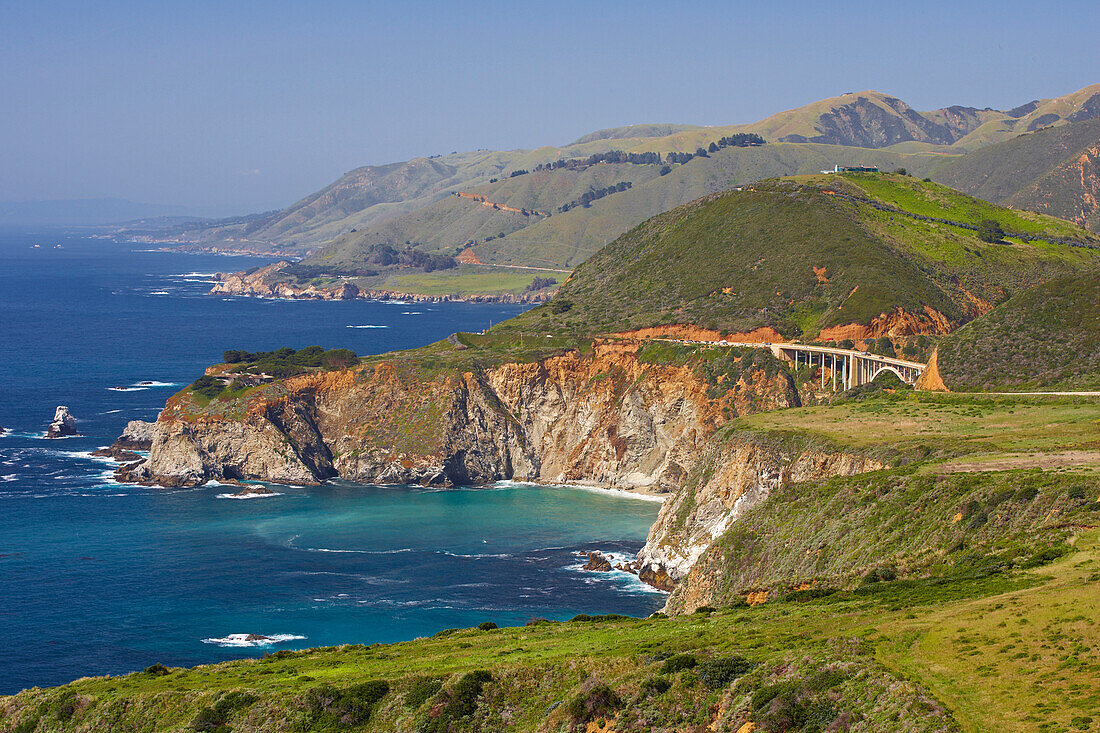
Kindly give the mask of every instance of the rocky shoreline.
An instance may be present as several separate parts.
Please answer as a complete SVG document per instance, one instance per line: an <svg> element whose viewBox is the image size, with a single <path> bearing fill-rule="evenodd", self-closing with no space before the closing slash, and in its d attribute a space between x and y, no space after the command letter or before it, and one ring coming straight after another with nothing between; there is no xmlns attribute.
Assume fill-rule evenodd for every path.
<svg viewBox="0 0 1100 733"><path fill-rule="evenodd" d="M237 401L199 406L185 390L169 400L156 423L127 429L126 435L149 447L149 458L121 463L116 474L119 481L167 487L197 486L211 481L241 486L244 493L257 493L243 481L319 486L334 477L358 483L442 486L485 485L504 480L571 485L664 496L666 500L641 552L621 569L666 592L688 576L696 562L730 524L785 483L877 470L882 463L831 448L720 430L732 417L802 404L790 374L751 366L719 390L690 365L643 362L638 357L639 341L596 342L589 353L572 351L528 363L507 363L473 371L438 371L383 359L346 370L313 373L274 382Z"/></svg>
<svg viewBox="0 0 1100 733"><path fill-rule="evenodd" d="M521 304L526 303L535 304L547 301L555 291L539 291L517 295L512 293L459 295L455 294L431 295L381 288L365 288L347 280L321 285L292 283L279 278L279 274L289 263L282 261L251 271L232 273L216 273L215 277L218 281L209 292L213 295L225 295L293 300L352 300L356 299L386 301L395 300L426 303L461 302Z"/></svg>

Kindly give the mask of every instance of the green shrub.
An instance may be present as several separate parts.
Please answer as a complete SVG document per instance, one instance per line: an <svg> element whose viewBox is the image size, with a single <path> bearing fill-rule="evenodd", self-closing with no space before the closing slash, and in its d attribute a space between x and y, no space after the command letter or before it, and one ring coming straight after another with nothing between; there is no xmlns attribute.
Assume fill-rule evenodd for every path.
<svg viewBox="0 0 1100 733"><path fill-rule="evenodd" d="M679 654L671 657L664 661L660 669L660 674L673 674L682 670L694 668L699 663L693 654Z"/></svg>
<svg viewBox="0 0 1100 733"><path fill-rule="evenodd" d="M608 685L601 683L595 685L571 699L566 708L569 715L575 724L587 723L599 717L612 715L621 704L620 698Z"/></svg>
<svg viewBox="0 0 1100 733"><path fill-rule="evenodd" d="M452 724L470 716L476 711L478 698L482 692L484 685L492 681L492 676L487 670L476 670L462 676L452 688L441 693L443 703L441 707L433 706L433 710L419 720L417 727L418 733L446 733L454 727Z"/></svg>
<svg viewBox="0 0 1100 733"><path fill-rule="evenodd" d="M989 243L997 243L1001 241L1006 234L999 223L991 219L982 219L977 226L977 235L980 240Z"/></svg>
<svg viewBox="0 0 1100 733"><path fill-rule="evenodd" d="M209 375L204 375L191 384L192 391L209 399L213 399L219 395L224 389L224 385L221 380Z"/></svg>
<svg viewBox="0 0 1100 733"><path fill-rule="evenodd" d="M1027 486L1019 489L1016 493L1014 497L1015 500L1022 503L1026 503L1032 501L1039 493L1038 489L1032 486Z"/></svg>
<svg viewBox="0 0 1100 733"><path fill-rule="evenodd" d="M491 621L487 621L479 624L477 627L480 630L487 631L499 628L496 623Z"/></svg>
<svg viewBox="0 0 1100 733"><path fill-rule="evenodd" d="M372 680L340 690L328 684L322 684L305 691L305 702L309 712L309 730L328 727L333 728L360 726L368 721L375 705L388 694L390 687L386 680Z"/></svg>
<svg viewBox="0 0 1100 733"><path fill-rule="evenodd" d="M411 682L409 689L405 696L404 701L405 706L409 708L418 708L425 702L439 692L442 688L442 681L434 677L415 677Z"/></svg>
<svg viewBox="0 0 1100 733"><path fill-rule="evenodd" d="M235 711L248 707L257 701L257 696L242 692L231 692L224 694L213 706L208 706L201 708L190 724L190 728L195 731L200 731L222 733L229 731L228 720Z"/></svg>
<svg viewBox="0 0 1100 733"><path fill-rule="evenodd" d="M715 658L701 661L696 671L701 683L712 689L718 689L726 686L754 668L757 664L741 656L735 656Z"/></svg>
<svg viewBox="0 0 1100 733"><path fill-rule="evenodd" d="M883 568L874 568L864 575L861 581L861 585L869 585L873 583L886 582L896 580L897 576L896 571L888 567Z"/></svg>
<svg viewBox="0 0 1100 733"><path fill-rule="evenodd" d="M641 686L641 694L645 697L651 697L663 694L671 687L671 683L666 677L660 676L653 676L644 681Z"/></svg>
<svg viewBox="0 0 1100 733"><path fill-rule="evenodd" d="M1027 560L1020 564L1021 567L1027 569L1038 567L1049 563L1067 554L1071 550L1064 545L1062 546L1046 548L1034 554Z"/></svg>
<svg viewBox="0 0 1100 733"><path fill-rule="evenodd" d="M144 674L155 676L162 676L172 673L169 669L160 663L156 663L142 670Z"/></svg>

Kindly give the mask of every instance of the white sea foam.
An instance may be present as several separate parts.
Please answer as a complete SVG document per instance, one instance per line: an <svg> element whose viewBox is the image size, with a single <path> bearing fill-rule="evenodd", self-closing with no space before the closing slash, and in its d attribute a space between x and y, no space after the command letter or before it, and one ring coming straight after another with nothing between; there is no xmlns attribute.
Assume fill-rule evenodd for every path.
<svg viewBox="0 0 1100 733"><path fill-rule="evenodd" d="M283 634L263 635L263 639L247 639L251 634L236 633L221 637L201 639L203 643L212 644L222 647L253 647L268 646L306 638L305 636L292 634Z"/></svg>
<svg viewBox="0 0 1100 733"><path fill-rule="evenodd" d="M402 313L404 315L417 315L422 314L421 312L411 311L407 311Z"/></svg>
<svg viewBox="0 0 1100 733"><path fill-rule="evenodd" d="M385 329L390 327L387 325L363 324L361 325L347 325L346 328L361 329Z"/></svg>
<svg viewBox="0 0 1100 733"><path fill-rule="evenodd" d="M629 564L636 559L634 555L616 552L600 552L612 565L612 570L606 571L585 570L584 566L587 560L584 556L578 555L578 562L568 565L566 569L582 573L586 576L583 580L586 584L593 584L603 581L622 583L622 591L633 594L654 594L667 595L667 592L654 587L641 580L636 574L626 571L620 570L615 567L620 564Z"/></svg>
<svg viewBox="0 0 1100 733"><path fill-rule="evenodd" d="M576 489L623 498L662 503L666 500L665 496L646 494L620 489L598 487L579 484L544 484L532 482L505 480L494 482L493 487L498 488L525 487Z"/></svg>
<svg viewBox="0 0 1100 733"><path fill-rule="evenodd" d="M167 291L154 291L148 294L152 295L165 296L171 294Z"/></svg>
<svg viewBox="0 0 1100 733"><path fill-rule="evenodd" d="M263 493L245 494L225 493L216 495L216 498L221 499L232 499L237 500L270 498L285 495L276 491L275 493Z"/></svg>
<svg viewBox="0 0 1100 733"><path fill-rule="evenodd" d="M17 474L7 474L5 475L0 475L0 481L5 482L9 482L17 480Z"/></svg>

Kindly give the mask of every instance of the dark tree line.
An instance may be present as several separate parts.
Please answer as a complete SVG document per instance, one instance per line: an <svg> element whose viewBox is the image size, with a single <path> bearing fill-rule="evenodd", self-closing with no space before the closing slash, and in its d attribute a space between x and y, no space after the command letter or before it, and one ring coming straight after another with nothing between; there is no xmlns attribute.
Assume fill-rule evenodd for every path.
<svg viewBox="0 0 1100 733"><path fill-rule="evenodd" d="M371 262L384 266L400 266L421 268L426 272L455 268L458 264L453 256L441 254L429 254L409 244L401 251L388 244L376 244L371 247Z"/></svg>
<svg viewBox="0 0 1100 733"><path fill-rule="evenodd" d="M578 206L589 207L593 201L615 193L626 191L632 187L632 183L628 181L622 181L607 187L596 189L591 189L582 194L579 199L564 204L558 208L559 212L564 213Z"/></svg>

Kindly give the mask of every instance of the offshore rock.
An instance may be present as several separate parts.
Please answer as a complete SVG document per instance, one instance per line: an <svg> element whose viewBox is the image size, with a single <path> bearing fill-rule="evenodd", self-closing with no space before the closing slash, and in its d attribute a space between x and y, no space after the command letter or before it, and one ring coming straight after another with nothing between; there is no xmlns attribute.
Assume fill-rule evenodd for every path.
<svg viewBox="0 0 1100 733"><path fill-rule="evenodd" d="M610 572L613 568L610 560L599 551L595 551L585 553L588 559L587 563L583 566L582 570L604 572Z"/></svg>
<svg viewBox="0 0 1100 733"><path fill-rule="evenodd" d="M76 429L76 419L71 415L67 406L57 406L53 420L48 427L47 432L45 437L53 439L79 435Z"/></svg>

